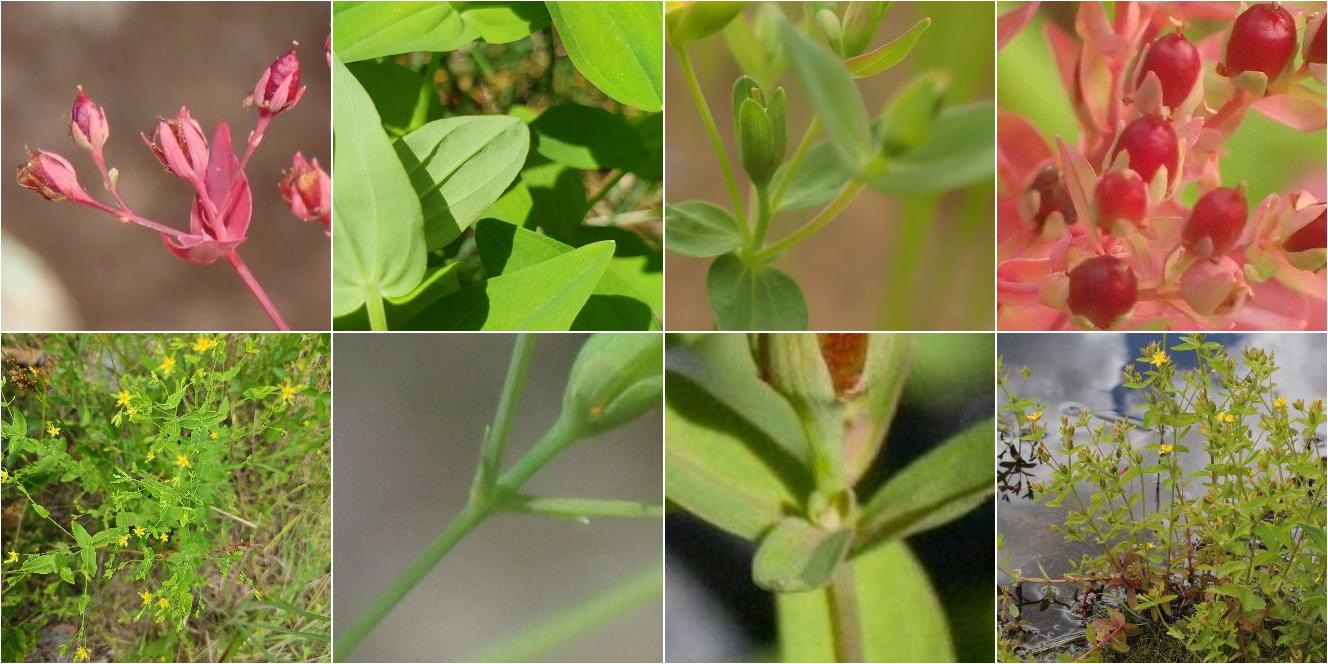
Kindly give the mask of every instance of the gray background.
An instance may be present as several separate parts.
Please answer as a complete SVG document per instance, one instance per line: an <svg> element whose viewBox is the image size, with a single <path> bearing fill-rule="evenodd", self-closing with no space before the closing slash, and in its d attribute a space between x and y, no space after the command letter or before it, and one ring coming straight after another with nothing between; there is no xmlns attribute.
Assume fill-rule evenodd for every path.
<svg viewBox="0 0 1328 664"><path fill-rule="evenodd" d="M339 634L434 537L465 503L485 427L493 418L515 337L509 334L340 334L335 334L334 401L337 432L334 445L334 633ZM389 616L352 656L355 661L453 661L552 615L581 599L606 590L650 565L662 563L662 524L655 520L593 519L589 525L545 517L500 514L473 531ZM577 445L550 463L526 487L534 494L662 501L662 421L657 410L628 425ZM509 439L508 464L528 448L557 417L567 372L586 335L549 334L538 337L526 387ZM621 617L574 644L544 655L550 661L661 661L662 603L655 602Z"/></svg>

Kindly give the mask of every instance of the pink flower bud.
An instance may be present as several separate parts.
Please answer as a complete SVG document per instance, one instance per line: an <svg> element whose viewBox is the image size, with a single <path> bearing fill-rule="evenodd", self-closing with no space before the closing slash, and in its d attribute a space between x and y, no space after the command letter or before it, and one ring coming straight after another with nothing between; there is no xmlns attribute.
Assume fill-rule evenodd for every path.
<svg viewBox="0 0 1328 664"><path fill-rule="evenodd" d="M278 185L283 197L296 217L304 221L321 221L330 233L331 211L331 181L329 176L320 166L316 158L309 163L298 151L293 158L291 168L284 172L284 176Z"/></svg>
<svg viewBox="0 0 1328 664"><path fill-rule="evenodd" d="M78 182L74 167L64 158L57 154L42 150L29 153L28 160L17 170L17 181L20 186L35 191L45 198L52 201L70 200L84 202L91 200Z"/></svg>
<svg viewBox="0 0 1328 664"><path fill-rule="evenodd" d="M253 93L246 101L246 105L253 104L259 108L261 114L274 115L290 109L301 99L306 88L300 86L300 65L295 52L296 43L290 50L276 59L263 73L256 85Z"/></svg>
<svg viewBox="0 0 1328 664"><path fill-rule="evenodd" d="M1224 256L1215 261L1202 260L1197 261L1187 269L1180 281L1180 293L1187 303L1199 313L1206 316L1227 314L1239 307L1250 296L1251 290L1246 281L1241 266L1229 257Z"/></svg>
<svg viewBox="0 0 1328 664"><path fill-rule="evenodd" d="M77 94L71 111L70 133L75 142L81 147L91 151L95 154L100 153L109 135L109 128L104 109L87 97L81 85L77 89Z"/></svg>
<svg viewBox="0 0 1328 664"><path fill-rule="evenodd" d="M199 123L192 118L186 108L182 107L174 120L160 118L150 138L146 135L140 134L161 165L174 175L186 180L204 177L209 157L208 143Z"/></svg>

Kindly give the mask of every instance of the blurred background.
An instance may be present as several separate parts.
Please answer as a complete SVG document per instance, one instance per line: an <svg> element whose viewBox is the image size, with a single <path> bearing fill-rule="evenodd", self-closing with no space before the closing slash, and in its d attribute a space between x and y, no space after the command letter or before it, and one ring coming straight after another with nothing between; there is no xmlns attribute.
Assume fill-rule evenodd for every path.
<svg viewBox="0 0 1328 664"><path fill-rule="evenodd" d="M137 134L150 131L157 116L172 116L185 104L210 137L217 121L230 122L233 139L241 148L257 114L240 106L266 67L297 40L306 94L296 107L274 119L248 169L254 202L253 221L240 254L293 329L326 329L329 324L330 247L320 225L295 219L276 186L296 150L330 168L330 87L323 45L329 29L330 5L316 2L45 2L2 5L3 163L14 170L26 160L26 147L55 151L74 163L84 187L92 196L109 201L90 158L69 138L68 125L76 84L105 109L112 132L106 148L108 165L120 169L119 190L141 215L186 230L191 199L189 187L163 170ZM200 330L270 329L273 325L226 262L203 266L183 262L168 252L157 235L82 206L49 202L7 177L2 185L4 274L3 313L6 329L151 329Z"/></svg>
<svg viewBox="0 0 1328 664"><path fill-rule="evenodd" d="M678 508L666 515L666 649L668 662L708 662L781 661L777 641L774 598L751 581L751 564L757 545L713 527ZM914 334L911 356L912 367L900 407L888 433L883 451L855 488L859 496L871 496L884 481L951 436L992 415L995 340L992 334ZM961 518L907 539L908 545L923 565L945 611L958 662L991 661L994 645L991 623L995 615L990 596L994 561L994 503L990 499ZM911 598L901 596L898 601L907 604Z"/></svg>
<svg viewBox="0 0 1328 664"><path fill-rule="evenodd" d="M809 329L865 330L882 329L991 329L993 306L993 188L989 184L941 196L933 214L927 202L934 197L893 198L867 190L842 216L774 264L794 277L803 290L810 312ZM896 38L924 16L933 21L909 56L889 72L857 82L873 118L880 113L900 86L918 73L945 69L952 78L947 103L958 104L993 98L994 12L987 2L894 2L880 25L873 47ZM666 198L671 203L701 198L728 206L723 179L674 54L666 52ZM707 330L715 326L704 286L709 260L667 254L666 326L671 330ZM741 74L720 35L689 43L688 50L732 161L736 159L730 98L733 81ZM780 80L789 95L788 151L791 155L807 124L811 109L790 71ZM815 213L816 208L774 219L768 236L776 240L799 226ZM802 3L779 3L794 20L802 16ZM759 2L744 10L750 20ZM911 199L912 214L900 203ZM748 188L739 172L740 187Z"/></svg>
<svg viewBox="0 0 1328 664"><path fill-rule="evenodd" d="M507 334L336 334L335 403L339 433L334 451L336 540L334 546L335 628L340 634L435 537L465 503L479 455L481 438L494 415L515 338ZM663 537L659 521L647 519L594 519L588 524L548 517L504 514L495 516L472 532L401 602L351 656L354 661L473 661L475 654L651 568L658 570ZM532 494L662 501L662 420L657 410L625 426L573 446L536 475L526 487ZM540 335L509 440L508 463L520 456L557 419L567 375L585 334ZM539 657L544 661L661 661L663 613L659 598L615 616L602 627Z"/></svg>

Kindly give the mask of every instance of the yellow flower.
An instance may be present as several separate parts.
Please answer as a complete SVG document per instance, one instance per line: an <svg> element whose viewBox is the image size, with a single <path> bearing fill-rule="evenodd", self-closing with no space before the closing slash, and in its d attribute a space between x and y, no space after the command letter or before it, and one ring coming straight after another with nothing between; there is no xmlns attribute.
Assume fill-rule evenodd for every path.
<svg viewBox="0 0 1328 664"><path fill-rule="evenodd" d="M1152 354L1149 360L1154 366L1162 366L1167 364L1171 361L1168 355L1164 350L1159 349Z"/></svg>
<svg viewBox="0 0 1328 664"><path fill-rule="evenodd" d="M150 603L154 597L152 593L147 591L142 591L139 595L142 600L142 604L146 605Z"/></svg>
<svg viewBox="0 0 1328 664"><path fill-rule="evenodd" d="M73 659L74 662L85 661L89 659L90 655L89 651L83 646L79 646L75 651Z"/></svg>
<svg viewBox="0 0 1328 664"><path fill-rule="evenodd" d="M120 546L127 546L129 538L128 535L121 535L118 540Z"/></svg>
<svg viewBox="0 0 1328 664"><path fill-rule="evenodd" d="M1159 447L1159 454L1164 455L1170 453L1174 450L1174 445L1170 444L1161 444Z"/></svg>
<svg viewBox="0 0 1328 664"><path fill-rule="evenodd" d="M146 531L140 526L136 526L133 530L133 533L135 536L142 537L144 536Z"/></svg>
<svg viewBox="0 0 1328 664"><path fill-rule="evenodd" d="M159 540L164 543L168 541L169 537L166 533L161 533L158 537Z"/></svg>
<svg viewBox="0 0 1328 664"><path fill-rule="evenodd" d="M128 406L131 400L131 395L127 389L123 389L116 393L117 401L117 405L122 406Z"/></svg>
<svg viewBox="0 0 1328 664"><path fill-rule="evenodd" d="M9 478L9 474L7 470L0 469L0 481L7 481Z"/></svg>
<svg viewBox="0 0 1328 664"><path fill-rule="evenodd" d="M182 468L186 467L190 465L190 461L187 456L181 454L177 454L175 462L176 465Z"/></svg>
<svg viewBox="0 0 1328 664"><path fill-rule="evenodd" d="M212 338L204 336L198 337L193 349L196 352L205 352L215 347L218 343Z"/></svg>
<svg viewBox="0 0 1328 664"><path fill-rule="evenodd" d="M165 609L169 607L169 601L165 596L159 597L157 602L159 607L162 609Z"/></svg>
<svg viewBox="0 0 1328 664"><path fill-rule="evenodd" d="M1031 422L1036 422L1040 420L1043 415L1043 411L1034 411L1025 415L1025 419Z"/></svg>
<svg viewBox="0 0 1328 664"><path fill-rule="evenodd" d="M173 372L177 363L173 356L164 356L160 365L159 368L163 376L170 376Z"/></svg>
<svg viewBox="0 0 1328 664"><path fill-rule="evenodd" d="M130 406L126 408L126 412L131 419L138 414L138 408L134 406Z"/></svg>
<svg viewBox="0 0 1328 664"><path fill-rule="evenodd" d="M1233 415L1229 413L1225 412L1219 412L1216 417L1221 422L1227 423L1231 423L1235 422L1237 418Z"/></svg>
<svg viewBox="0 0 1328 664"><path fill-rule="evenodd" d="M47 432L49 436L53 437L57 437L60 433L60 428L54 424L50 423L47 428Z"/></svg>
<svg viewBox="0 0 1328 664"><path fill-rule="evenodd" d="M287 381L280 389L280 400L283 402L293 402L296 395L296 389Z"/></svg>
<svg viewBox="0 0 1328 664"><path fill-rule="evenodd" d="M6 562L10 563L17 562L19 558L19 555L16 550L11 549L7 555Z"/></svg>
<svg viewBox="0 0 1328 664"><path fill-rule="evenodd" d="M154 460L155 458L155 452L151 450L150 449L146 456L146 461L150 462Z"/></svg>
<svg viewBox="0 0 1328 664"><path fill-rule="evenodd" d="M1279 409L1285 409L1287 404L1285 398L1281 396L1278 396L1274 403L1274 408Z"/></svg>
<svg viewBox="0 0 1328 664"><path fill-rule="evenodd" d="M214 431L210 433L210 439L213 440L217 440L218 438L218 433Z"/></svg>

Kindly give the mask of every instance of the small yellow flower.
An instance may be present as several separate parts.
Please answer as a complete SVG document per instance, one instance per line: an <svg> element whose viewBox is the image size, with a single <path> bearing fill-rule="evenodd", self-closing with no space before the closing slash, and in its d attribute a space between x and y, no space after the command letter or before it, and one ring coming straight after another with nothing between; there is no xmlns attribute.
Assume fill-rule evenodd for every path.
<svg viewBox="0 0 1328 664"><path fill-rule="evenodd" d="M127 389L123 389L116 393L117 401L117 405L122 406L128 406L131 400L131 395Z"/></svg>
<svg viewBox="0 0 1328 664"><path fill-rule="evenodd" d="M1219 412L1216 417L1221 422L1227 423L1231 423L1235 422L1237 418L1233 415L1229 413L1225 412Z"/></svg>
<svg viewBox="0 0 1328 664"><path fill-rule="evenodd" d="M84 646L79 646L75 651L73 659L74 662L87 661L90 656L89 652Z"/></svg>
<svg viewBox="0 0 1328 664"><path fill-rule="evenodd" d="M1149 360L1151 364L1158 367L1163 366L1169 363L1170 359L1167 353L1163 350L1159 349L1152 354Z"/></svg>
<svg viewBox="0 0 1328 664"><path fill-rule="evenodd" d="M161 609L165 609L169 607L169 601L165 596L159 597L157 601L158 605Z"/></svg>
<svg viewBox="0 0 1328 664"><path fill-rule="evenodd" d="M150 450L149 451L146 456L146 461L150 462L154 460L156 458L155 453L154 451Z"/></svg>
<svg viewBox="0 0 1328 664"><path fill-rule="evenodd" d="M217 342L212 338L203 336L197 338L196 342L192 349L196 352L205 352L217 346Z"/></svg>
<svg viewBox="0 0 1328 664"><path fill-rule="evenodd" d="M59 436L61 429L53 423L49 423L46 431L50 437L55 437Z"/></svg>
<svg viewBox="0 0 1328 664"><path fill-rule="evenodd" d="M127 414L131 419L139 413L138 408L134 406L130 406L125 409Z"/></svg>
<svg viewBox="0 0 1328 664"><path fill-rule="evenodd" d="M121 535L118 540L119 545L122 547L128 545L129 538L128 535Z"/></svg>
<svg viewBox="0 0 1328 664"><path fill-rule="evenodd" d="M210 439L213 440L217 440L218 438L218 433L214 431L210 433Z"/></svg>
<svg viewBox="0 0 1328 664"><path fill-rule="evenodd" d="M158 537L159 540L164 543L168 541L170 537L165 533L161 533Z"/></svg>
<svg viewBox="0 0 1328 664"><path fill-rule="evenodd" d="M280 389L280 400L285 403L293 402L296 395L296 389L287 381Z"/></svg>
<svg viewBox="0 0 1328 664"><path fill-rule="evenodd" d="M1151 542L1147 542L1146 547L1148 549L1152 549L1156 548L1156 544L1157 543L1149 541Z"/></svg>
<svg viewBox="0 0 1328 664"><path fill-rule="evenodd" d="M1287 403L1284 397L1278 396L1274 403L1274 408L1279 409L1286 409Z"/></svg>
<svg viewBox="0 0 1328 664"><path fill-rule="evenodd" d="M1170 444L1161 444L1159 447L1159 454L1163 455L1171 453L1174 449L1174 445Z"/></svg>
<svg viewBox="0 0 1328 664"><path fill-rule="evenodd" d="M142 600L142 604L146 605L150 603L154 597L152 593L147 591L142 591L139 595Z"/></svg>
<svg viewBox="0 0 1328 664"><path fill-rule="evenodd" d="M135 536L142 537L145 535L146 531L140 526L136 526L133 530L133 533Z"/></svg>
<svg viewBox="0 0 1328 664"><path fill-rule="evenodd" d="M9 478L9 474L7 470L0 469L0 481L7 481Z"/></svg>
<svg viewBox="0 0 1328 664"><path fill-rule="evenodd" d="M163 376L170 376L173 372L177 363L173 356L164 356L161 363L158 367Z"/></svg>
<svg viewBox="0 0 1328 664"><path fill-rule="evenodd" d="M181 454L177 454L175 462L176 465L182 468L186 467L190 465L190 461L187 456Z"/></svg>
<svg viewBox="0 0 1328 664"><path fill-rule="evenodd" d="M1043 415L1043 411L1034 411L1025 415L1025 419L1031 422L1036 422L1040 420Z"/></svg>
<svg viewBox="0 0 1328 664"><path fill-rule="evenodd" d="M11 549L8 553L6 560L7 563L17 562L19 558L19 555L16 550Z"/></svg>

